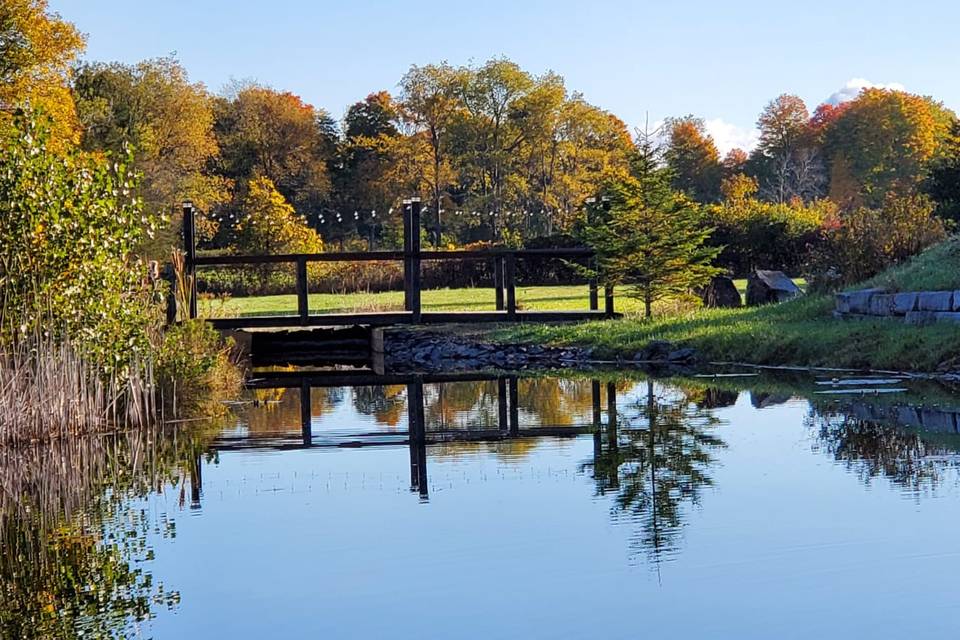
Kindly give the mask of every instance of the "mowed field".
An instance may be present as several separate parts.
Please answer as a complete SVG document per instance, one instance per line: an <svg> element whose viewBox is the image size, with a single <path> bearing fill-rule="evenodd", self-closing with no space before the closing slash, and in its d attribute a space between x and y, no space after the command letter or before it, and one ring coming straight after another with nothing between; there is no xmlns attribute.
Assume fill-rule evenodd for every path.
<svg viewBox="0 0 960 640"><path fill-rule="evenodd" d="M297 295L282 295L213 298L201 297L199 308L202 317L229 317L295 314L297 309ZM310 314L392 311L403 310L403 291L391 291L378 293L324 294L309 294ZM554 310L589 310L588 288L584 285L571 286L534 286L517 288L517 302L520 309L533 311ZM493 310L495 306L494 290L490 288L429 289L422 292L422 310L427 311L472 311ZM617 289L615 293L615 311L631 315L642 314L642 302L626 295L626 289ZM665 300L655 304L655 313L661 314L682 309L687 305L678 301ZM746 285L746 280L736 280L736 285L743 295ZM603 303L601 290L601 308Z"/></svg>

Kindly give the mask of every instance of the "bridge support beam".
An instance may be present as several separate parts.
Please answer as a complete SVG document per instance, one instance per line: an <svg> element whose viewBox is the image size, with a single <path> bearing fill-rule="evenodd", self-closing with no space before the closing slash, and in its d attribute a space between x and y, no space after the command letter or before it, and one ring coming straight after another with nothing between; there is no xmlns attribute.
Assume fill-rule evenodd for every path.
<svg viewBox="0 0 960 640"><path fill-rule="evenodd" d="M296 260L296 281L298 305L298 316L301 325L307 325L309 318L308 285L307 274L307 263L306 259L301 257Z"/></svg>

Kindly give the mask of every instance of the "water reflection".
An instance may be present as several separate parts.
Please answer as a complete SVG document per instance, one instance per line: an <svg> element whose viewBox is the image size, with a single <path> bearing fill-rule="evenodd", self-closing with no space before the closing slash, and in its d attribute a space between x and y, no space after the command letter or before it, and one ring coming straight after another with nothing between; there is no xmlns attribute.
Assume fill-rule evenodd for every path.
<svg viewBox="0 0 960 640"><path fill-rule="evenodd" d="M179 594L154 577L143 567L155 554L147 541L150 531L167 538L176 534L172 521L158 520L142 506L139 499L164 486L180 486L185 504L186 478L191 477L191 500L199 503L200 457L208 455L201 429L188 436L168 430L152 429L97 437L59 440L46 446L0 450L0 598L0 638L125 638L135 634L141 622L152 617L156 608L172 608L179 602Z"/></svg>
<svg viewBox="0 0 960 640"><path fill-rule="evenodd" d="M960 415L948 409L866 401L831 403L782 402L803 392L751 381L755 389L701 382L463 374L421 377L334 375L290 371L257 379L239 408L237 424L227 429L160 430L62 442L49 447L0 452L0 637L30 638L146 636L143 622L190 604L213 611L228 605L211 592L183 590L183 567L171 561L174 549L162 546L177 536L177 514L192 514L190 531L220 537L225 500L258 524L249 530L229 528L229 536L264 554L261 540L285 535L262 513L272 501L304 510L313 525L330 520L343 535L336 553L368 534L354 513L387 511L422 538L440 566L471 556L474 571L501 553L522 566L538 553L535 544L514 552L510 546L525 544L513 527L543 535L542 519L561 510L577 514L564 533L561 565L596 551L592 536L612 521L621 537L598 571L612 574L637 564L656 568L698 552L691 531L700 535L700 550L732 530L732 537L754 535L749 514L778 509L782 500L803 500L812 456L837 475L819 475L818 501L856 489L850 503L864 509L865 528L880 522L893 508L872 511L852 476L871 486L884 483L919 499L935 494L957 478L960 459ZM342 494L282 493L277 482L256 495L224 492L229 480L253 483L293 462L302 472L376 474L384 463L396 471L397 485L377 497L344 481ZM783 445L776 451L797 466L781 472L772 460L769 490L741 503L741 493L763 483L744 462L762 437ZM450 526L451 504L463 502L467 520L445 540L431 538L433 527ZM495 486L456 485L450 477L476 469ZM490 519L511 543L505 546L471 530ZM672 570L691 588L706 570L700 565ZM475 575L452 572L444 578L469 594ZM331 560L320 537L314 548L319 568ZM235 474L249 463L257 471L224 479L226 465ZM376 527L393 526L394 519L374 513ZM275 565L278 582L295 567ZM529 579L546 589L549 573ZM617 588L629 593L636 583L624 579ZM700 526L695 514L711 519L713 528ZM192 540L184 539L178 551L191 549ZM526 469L541 469L542 475L524 475ZM558 635L544 622L543 635ZM414 579L411 589L428 588Z"/></svg>
<svg viewBox="0 0 960 640"><path fill-rule="evenodd" d="M594 460L583 467L592 468L598 494L614 493L613 510L615 517L623 516L640 528L633 538L634 549L645 554L656 565L676 550L683 525L684 505L699 505L702 490L714 484L709 471L715 462L714 453L727 445L712 431L721 422L709 410L697 405L681 391L658 386L647 380L644 392L624 406L617 408L615 388L608 386L608 416L606 445L599 433L595 434ZM594 415L599 415L595 404Z"/></svg>
<svg viewBox="0 0 960 640"><path fill-rule="evenodd" d="M410 487L424 502L429 499L427 445L434 447L433 454L444 459L470 450L478 443L516 442L503 453L514 459L535 447L535 437L570 437L596 431L600 425L589 420L589 412L599 401L599 383L587 380L521 379L516 376L465 374L411 376L319 375L307 373L283 372L254 380L256 402L252 403L254 413L267 413L272 419L265 425L254 419L247 419L247 429L220 438L214 443L218 450L269 446L277 448L352 447L406 444L410 452ZM336 409L344 400L344 382L354 383L349 388L353 408L358 414L372 417L375 426L388 428L364 432L357 429L313 431L316 419ZM290 439L293 397L299 404L300 439ZM617 386L610 383L608 396L616 401ZM399 429L405 409L406 435Z"/></svg>
<svg viewBox="0 0 960 640"><path fill-rule="evenodd" d="M828 455L868 485L882 477L910 494L930 493L938 489L949 477L956 481L956 471L960 466L960 439L956 435L953 413L935 409L921 411L914 407L901 405L877 407L862 402L843 411L832 408L811 411L808 422L815 431L814 450ZM927 415L928 424L939 426L949 424L951 429L939 428L935 431L918 431L910 418L904 425L906 415ZM870 415L871 419L864 419L863 414Z"/></svg>

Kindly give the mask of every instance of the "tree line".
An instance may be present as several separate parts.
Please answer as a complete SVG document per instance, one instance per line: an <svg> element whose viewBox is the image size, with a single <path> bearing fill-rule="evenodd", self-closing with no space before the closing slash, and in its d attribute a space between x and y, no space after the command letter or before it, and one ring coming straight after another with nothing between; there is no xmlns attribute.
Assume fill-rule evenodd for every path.
<svg viewBox="0 0 960 640"><path fill-rule="evenodd" d="M204 213L199 233L204 247L229 251L316 250L328 245L355 248L393 248L400 243L399 199L419 194L424 203L425 235L437 246L490 242L519 246L541 237L583 236L590 198L626 192L654 175L636 171L653 158L657 178L673 191L666 211L696 209L683 217L716 253L713 262L738 275L757 266L800 272L813 264L864 262L859 258L815 254L850 217L871 217L863 227L882 234L904 227L904 219L924 225L922 237L940 238L960 208L960 125L955 114L932 98L895 90L866 89L851 101L809 108L800 97L786 94L773 99L759 112L757 147L720 154L702 119L690 115L668 119L653 131L632 131L616 116L593 105L555 73L532 74L504 57L462 66L442 63L411 67L392 91L378 90L350 106L340 119L294 94L254 82L236 82L216 94L194 81L173 56L130 64L79 61L84 40L73 26L48 11L45 0L15 0L0 7L0 100L9 109L27 103L46 112L54 123L53 147L78 147L87 153L119 156L132 146L134 169L142 174L140 193L148 211L170 215L188 198ZM144 251L157 254L170 246L175 225ZM915 246L888 248L879 261L898 260ZM636 193L620 199L648 209L656 204Z"/></svg>

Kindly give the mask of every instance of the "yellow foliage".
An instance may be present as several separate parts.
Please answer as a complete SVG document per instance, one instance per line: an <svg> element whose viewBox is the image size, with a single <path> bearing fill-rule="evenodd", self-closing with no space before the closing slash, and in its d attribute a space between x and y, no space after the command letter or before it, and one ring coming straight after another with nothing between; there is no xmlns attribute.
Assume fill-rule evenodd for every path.
<svg viewBox="0 0 960 640"><path fill-rule="evenodd" d="M44 111L52 120L52 143L57 147L74 144L79 140L79 125L69 85L71 66L84 47L84 38L71 23L64 21L56 14L49 11L47 0L4 0L0 5L0 42L4 42L2 66L0 64L0 106L7 109L28 104L34 109ZM0 112L0 118L9 118L8 114Z"/></svg>
<svg viewBox="0 0 960 640"><path fill-rule="evenodd" d="M306 253L318 253L323 251L323 243L320 237L279 193L270 179L262 176L250 180L247 186L247 193L242 206L244 217L237 227L237 243L244 252L258 254Z"/></svg>

